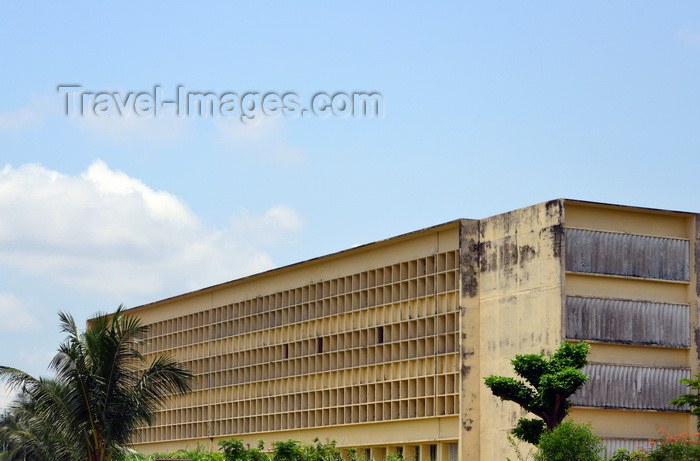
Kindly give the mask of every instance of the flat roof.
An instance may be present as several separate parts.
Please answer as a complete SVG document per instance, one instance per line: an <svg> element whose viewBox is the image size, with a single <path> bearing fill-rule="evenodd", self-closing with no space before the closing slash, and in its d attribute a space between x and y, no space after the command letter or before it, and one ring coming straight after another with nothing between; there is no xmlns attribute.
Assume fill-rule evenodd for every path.
<svg viewBox="0 0 700 461"><path fill-rule="evenodd" d="M358 253L369 250L375 247L397 242L408 240L424 233L438 232L442 230L451 228L465 221L477 221L490 218L511 212L515 209L478 219L462 218L376 241L360 245L347 249L309 259L257 273L176 295L148 303L132 307L126 310L136 310L159 304L202 294L225 287L268 276L277 273L293 270L304 266L316 264L324 260L336 259L354 253ZM523 208L556 202L568 202L586 206L612 208L634 209L663 214L676 214L691 215L696 213L635 206L623 205L572 199L559 198L527 206Z"/></svg>

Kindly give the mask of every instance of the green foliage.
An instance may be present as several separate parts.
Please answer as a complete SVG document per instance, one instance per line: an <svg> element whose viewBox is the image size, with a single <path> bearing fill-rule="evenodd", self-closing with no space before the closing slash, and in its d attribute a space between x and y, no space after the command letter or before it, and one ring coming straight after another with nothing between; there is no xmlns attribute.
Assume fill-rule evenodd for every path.
<svg viewBox="0 0 700 461"><path fill-rule="evenodd" d="M358 454L357 449L355 448L348 448L347 450L347 454L349 461L375 461L374 457L370 457L365 454Z"/></svg>
<svg viewBox="0 0 700 461"><path fill-rule="evenodd" d="M601 461L601 453L605 448L601 441L601 438L592 432L590 425L581 424L577 424L571 421L567 421L562 423L552 430L547 430L541 435L537 450L534 456L535 461Z"/></svg>
<svg viewBox="0 0 700 461"><path fill-rule="evenodd" d="M213 452L198 444L195 449L183 449L166 453L155 453L150 455L146 455L135 453L128 455L124 455L116 458L117 461L153 461L157 459L176 460L209 461L225 461L224 455L221 453Z"/></svg>
<svg viewBox="0 0 700 461"><path fill-rule="evenodd" d="M277 442L273 443L274 451L273 461L303 461L303 451L299 441L291 440L284 442Z"/></svg>
<svg viewBox="0 0 700 461"><path fill-rule="evenodd" d="M520 418L516 426L512 431L512 434L522 441L535 445L537 444L541 435L545 429L545 424L543 420L539 419L534 419Z"/></svg>
<svg viewBox="0 0 700 461"><path fill-rule="evenodd" d="M249 451L244 445L242 441L238 439L230 439L232 440L220 441L219 444L220 448L223 452L223 454L225 461L244 461L249 459Z"/></svg>
<svg viewBox="0 0 700 461"><path fill-rule="evenodd" d="M564 342L550 358L545 358L543 354L516 355L511 362L515 372L523 381L508 377L492 376L485 378L485 383L498 398L515 402L525 410L541 418L543 423L522 418L512 433L522 440L536 445L545 428L552 430L562 422L568 412L570 405L567 399L574 393L581 388L588 378L581 370L587 363L587 357L590 346L582 342L574 344Z"/></svg>
<svg viewBox="0 0 700 461"><path fill-rule="evenodd" d="M321 443L318 438L315 438L312 444L302 444L298 441L293 440L289 440L285 442L277 442L273 444L274 452L272 459L275 461L342 461L341 451L337 448L335 440L327 443Z"/></svg>
<svg viewBox="0 0 700 461"><path fill-rule="evenodd" d="M271 457L264 451L264 441L261 439L259 439L258 444L256 448L251 448L249 451L249 461L270 461Z"/></svg>
<svg viewBox="0 0 700 461"><path fill-rule="evenodd" d="M121 306L112 316L101 315L92 320L82 334L69 314L60 313L61 329L67 336L50 365L56 375L55 379L34 378L21 370L0 366L0 379L6 379L10 388L19 388L29 403L24 409L11 407L21 426L4 425L0 430L1 443L11 451L9 459L31 458L40 452L45 454L35 458L49 461L64 460L108 461L124 451L139 426L152 423L158 408L172 395L189 391L192 375L182 365L166 356L158 356L149 366L137 348L147 331L138 318L124 316ZM51 434L49 438L33 436L43 431L43 435Z"/></svg>
<svg viewBox="0 0 700 461"><path fill-rule="evenodd" d="M336 446L336 441L331 441L325 444L320 442L318 438L314 438L313 444L303 446L304 458L305 461L342 461L341 451Z"/></svg>
<svg viewBox="0 0 700 461"><path fill-rule="evenodd" d="M159 453L152 455L152 459L192 460L193 461L225 461L224 455L220 453L212 452L209 450L198 444L196 448L189 450L183 449L170 453Z"/></svg>
<svg viewBox="0 0 700 461"><path fill-rule="evenodd" d="M639 452L640 451L636 451L631 453L626 449L618 449L616 453L611 457L609 461L630 461L638 458Z"/></svg>
<svg viewBox="0 0 700 461"><path fill-rule="evenodd" d="M677 398L670 401L669 403L680 407L686 405L690 406L690 413L698 418L696 423L698 431L700 431L700 394L693 392L695 393L682 394ZM696 379L682 379L678 381L687 385L690 389L696 391L700 390L700 374L698 375L694 375Z"/></svg>
<svg viewBox="0 0 700 461"><path fill-rule="evenodd" d="M42 421L37 419L35 403L25 395L20 395L0 418L0 442L3 448L0 454L0 460L4 461L25 460L29 461L38 460L55 460L60 458L61 448L60 440L56 437Z"/></svg>
<svg viewBox="0 0 700 461"><path fill-rule="evenodd" d="M244 445L242 441L237 439L233 439L226 441L220 441L219 444L220 448L223 452L224 461L268 461L271 459L269 455L264 452L264 442L261 438L258 443L257 447L248 449Z"/></svg>

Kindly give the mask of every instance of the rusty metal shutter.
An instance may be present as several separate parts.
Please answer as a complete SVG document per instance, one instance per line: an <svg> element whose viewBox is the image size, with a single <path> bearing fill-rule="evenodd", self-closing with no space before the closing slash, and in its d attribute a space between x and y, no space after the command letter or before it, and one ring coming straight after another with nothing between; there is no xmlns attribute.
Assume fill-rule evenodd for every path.
<svg viewBox="0 0 700 461"><path fill-rule="evenodd" d="M566 338L575 339L645 345L656 345L668 347L690 347L690 322L688 305L672 304L644 301L566 296Z"/></svg>
<svg viewBox="0 0 700 461"><path fill-rule="evenodd" d="M677 407L669 405L669 401L688 391L688 385L678 383L679 379L691 377L688 369L680 368L669 368L647 367L599 364L589 364L582 371L591 378L582 388L570 398L573 405L591 407L641 410L674 411L681 411Z"/></svg>
<svg viewBox="0 0 700 461"><path fill-rule="evenodd" d="M689 281L689 240L666 238L575 229L565 229L566 247L566 270L576 272L627 276L678 281Z"/></svg>

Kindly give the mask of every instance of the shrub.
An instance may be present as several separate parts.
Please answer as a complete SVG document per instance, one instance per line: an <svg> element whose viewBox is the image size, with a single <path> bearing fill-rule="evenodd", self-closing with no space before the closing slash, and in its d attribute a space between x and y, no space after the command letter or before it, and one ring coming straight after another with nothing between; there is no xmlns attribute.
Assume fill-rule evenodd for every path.
<svg viewBox="0 0 700 461"><path fill-rule="evenodd" d="M600 437L594 434L589 424L578 424L572 421L567 421L562 423L554 429L545 431L540 438L537 450L534 456L535 461L601 461L601 453L605 448L601 441Z"/></svg>
<svg viewBox="0 0 700 461"><path fill-rule="evenodd" d="M225 461L243 461L249 459L249 451L244 445L242 441L238 439L232 439L228 440L220 441L218 445L223 453Z"/></svg>
<svg viewBox="0 0 700 461"><path fill-rule="evenodd" d="M181 449L176 451L172 451L168 453L157 453L150 455L143 455L139 454L123 457L119 460L124 461L152 461L156 459L177 460L210 461L225 461L224 456L220 453L212 452L199 444L195 449Z"/></svg>
<svg viewBox="0 0 700 461"><path fill-rule="evenodd" d="M273 461L303 461L303 451L299 441L289 440L285 442L276 442L273 444L274 448L274 452Z"/></svg>
<svg viewBox="0 0 700 461"><path fill-rule="evenodd" d="M223 450L223 457L225 461L270 461L270 456L264 452L264 441L260 439L256 448L246 448L241 440L237 439L232 439L219 442L220 450Z"/></svg>
<svg viewBox="0 0 700 461"><path fill-rule="evenodd" d="M331 441L327 443L320 443L318 436L313 440L313 444L305 445L303 448L304 457L305 461L342 461L341 451L336 446L336 441Z"/></svg>
<svg viewBox="0 0 700 461"><path fill-rule="evenodd" d="M660 430L660 434L665 434L662 438L650 442L651 447L647 449L641 449L630 453L625 450L621 450L610 460L612 461L644 460L649 461L669 461L700 460L700 440L694 439L687 434L673 435Z"/></svg>

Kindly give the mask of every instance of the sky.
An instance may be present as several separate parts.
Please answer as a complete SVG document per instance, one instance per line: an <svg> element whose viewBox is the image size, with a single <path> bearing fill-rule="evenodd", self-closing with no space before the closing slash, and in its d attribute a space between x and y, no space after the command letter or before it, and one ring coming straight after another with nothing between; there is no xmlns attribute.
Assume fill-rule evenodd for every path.
<svg viewBox="0 0 700 461"><path fill-rule="evenodd" d="M36 5L18 2L0 3L0 365L46 376L47 366L62 339L57 312L70 312L81 325L93 314L142 304L460 218L483 218L551 199L567 198L700 213L697 175L700 168L700 3L684 1L656 2L310 2L125 2L104 5L82 2ZM165 101L174 101L179 91L213 95L220 109L227 95L251 96L248 106L202 114L170 109L148 111L157 88ZM380 114L345 113L342 95L381 95ZM261 110L264 95L296 95L296 111L281 112L272 97L269 115ZM317 94L328 94L334 106L312 105ZM12 393L0 387L0 408L8 403ZM313 108L330 109L330 114L314 114Z"/></svg>

